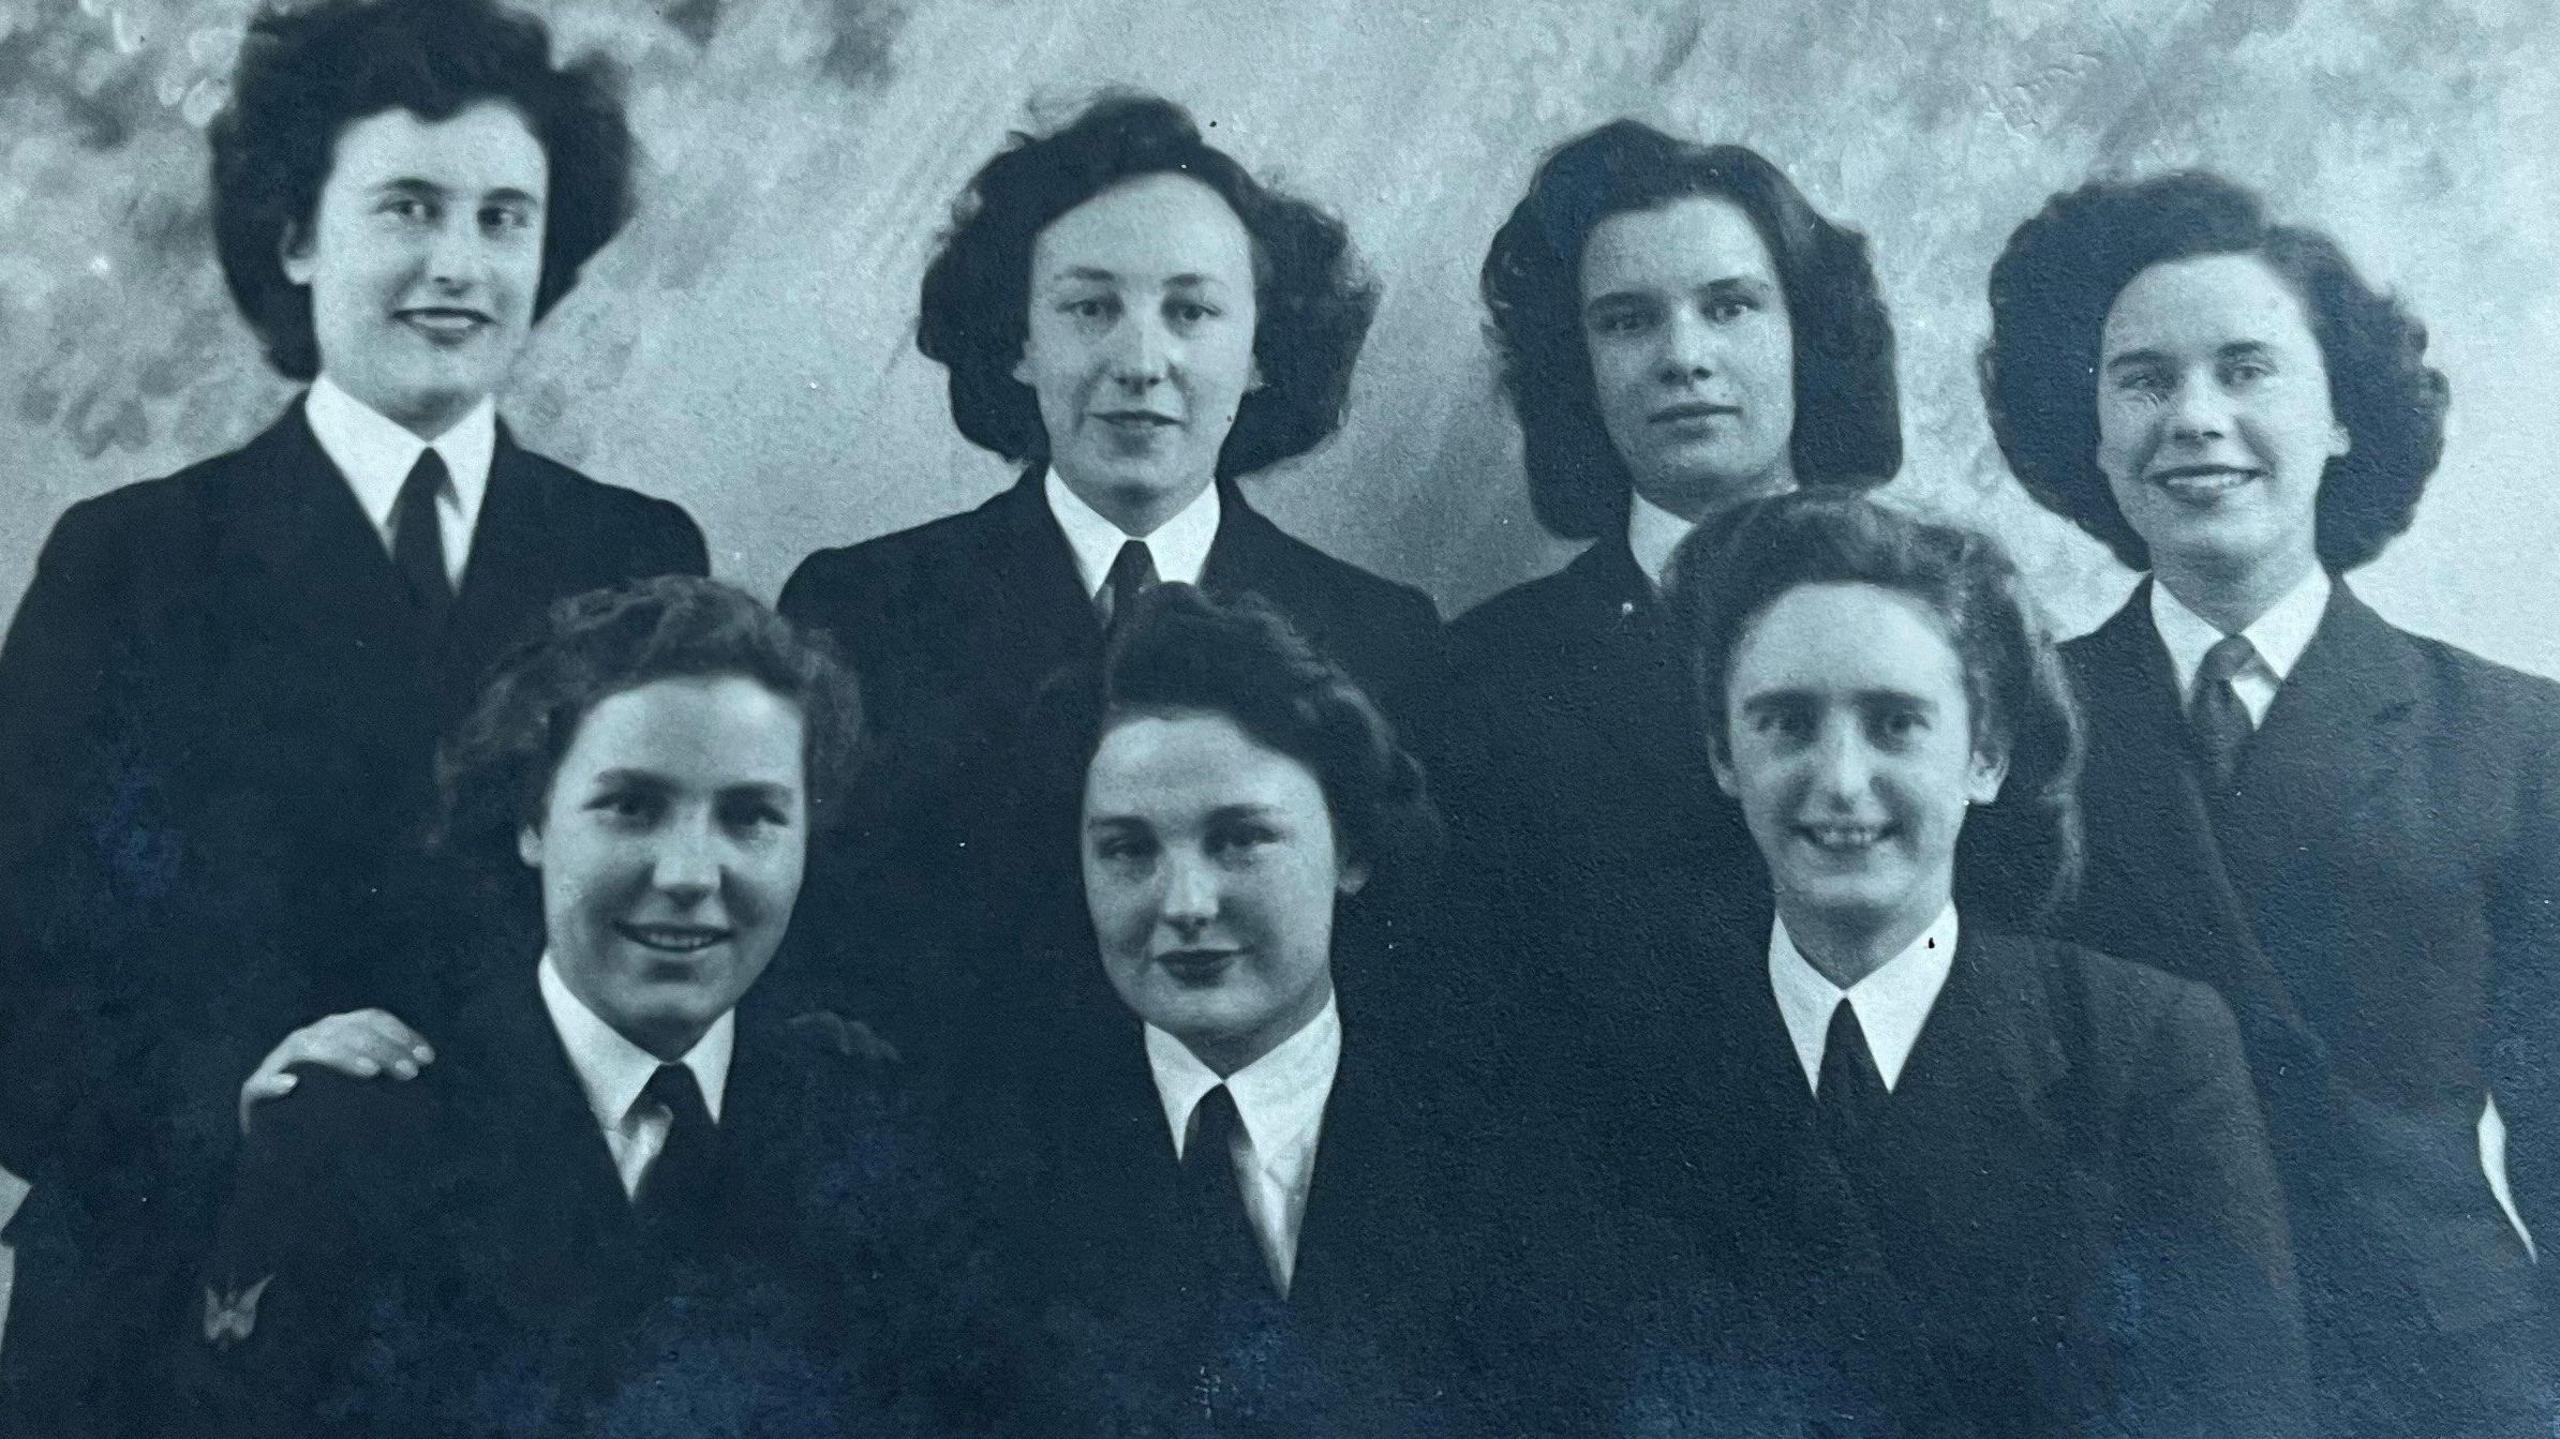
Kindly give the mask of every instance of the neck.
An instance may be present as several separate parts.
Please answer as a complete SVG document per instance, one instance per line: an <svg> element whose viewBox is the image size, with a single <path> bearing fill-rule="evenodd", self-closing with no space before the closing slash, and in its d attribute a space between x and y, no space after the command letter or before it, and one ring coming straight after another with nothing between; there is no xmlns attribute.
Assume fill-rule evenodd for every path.
<svg viewBox="0 0 2560 1439"><path fill-rule="evenodd" d="M1800 955L1829 982L1843 991L1853 987L1914 944L1944 910L1946 897L1942 892L1934 903L1891 917L1879 925L1863 919L1793 911L1782 902L1780 912L1789 938Z"/></svg>
<svg viewBox="0 0 2560 1439"><path fill-rule="evenodd" d="M651 1028L638 1032L616 1029L628 1040L665 1064L678 1063L699 1044L709 1030L708 1024L675 1028Z"/></svg>
<svg viewBox="0 0 2560 1439"><path fill-rule="evenodd" d="M2304 580L2318 560L2310 555L2289 557L2282 563L2264 563L2230 570L2165 555L2155 558L2154 578L2184 605L2227 635L2243 632Z"/></svg>
<svg viewBox="0 0 2560 1439"><path fill-rule="evenodd" d="M1211 476L1201 476L1196 482L1173 489L1145 487L1118 488L1086 484L1060 470L1060 478L1078 498L1128 536L1143 540L1198 499L1215 482Z"/></svg>
<svg viewBox="0 0 2560 1439"><path fill-rule="evenodd" d="M1315 1021L1332 997L1333 990L1329 980L1312 993L1310 1001L1294 1009L1290 1014L1245 1033L1230 1035L1177 1035L1186 1050L1224 1081L1289 1041Z"/></svg>
<svg viewBox="0 0 2560 1439"><path fill-rule="evenodd" d="M1638 484L1635 491L1652 504L1693 524L1716 512L1752 500L1760 499L1794 490L1796 486L1789 460L1783 453L1772 468L1757 475L1737 478L1681 479L1668 483Z"/></svg>

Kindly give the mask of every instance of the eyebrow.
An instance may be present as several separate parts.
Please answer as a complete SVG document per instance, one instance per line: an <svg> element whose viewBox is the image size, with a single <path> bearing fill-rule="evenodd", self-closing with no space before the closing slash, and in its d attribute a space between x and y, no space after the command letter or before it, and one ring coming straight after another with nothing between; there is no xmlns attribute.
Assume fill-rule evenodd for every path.
<svg viewBox="0 0 2560 1439"><path fill-rule="evenodd" d="M1819 702L1816 691L1800 688L1767 690L1745 697L1739 702L1746 714L1785 708L1811 708ZM1851 703L1861 708L1899 707L1934 713L1938 707L1935 701L1913 693L1886 688L1856 690L1849 697Z"/></svg>
<svg viewBox="0 0 2560 1439"><path fill-rule="evenodd" d="M1052 275L1051 280L1102 283L1115 283L1125 278L1118 273L1101 267L1085 266L1071 266ZM1172 275L1164 282L1169 287L1201 288L1221 283L1217 277L1193 272Z"/></svg>
<svg viewBox="0 0 2560 1439"><path fill-rule="evenodd" d="M1717 278L1698 288L1701 292L1718 297L1730 294L1742 294L1758 297L1774 293L1778 287L1770 280L1756 275L1736 275ZM1640 289L1618 289L1594 297L1585 304L1583 312L1587 315L1612 306L1646 304L1653 302L1654 292Z"/></svg>
<svg viewBox="0 0 2560 1439"><path fill-rule="evenodd" d="M440 185L419 177L403 176L383 181L372 187L376 193L399 192L440 198L452 192ZM523 204L538 207L541 203L539 197L510 185L486 192L479 196L480 201Z"/></svg>
<svg viewBox="0 0 2560 1439"><path fill-rule="evenodd" d="M2175 363L2166 352L2156 349L2141 349L2121 353L2106 360L2104 369L2111 373L2123 369ZM2264 341L2245 340L2225 343L2214 350L2216 359L2263 356L2274 353L2273 347Z"/></svg>

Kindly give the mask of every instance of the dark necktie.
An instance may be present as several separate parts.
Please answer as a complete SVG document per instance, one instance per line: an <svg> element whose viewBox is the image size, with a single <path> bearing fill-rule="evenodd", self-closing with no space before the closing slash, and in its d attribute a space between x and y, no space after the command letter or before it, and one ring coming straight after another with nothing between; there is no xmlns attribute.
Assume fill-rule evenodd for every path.
<svg viewBox="0 0 2560 1439"><path fill-rule="evenodd" d="M1887 1092L1854 1009L1845 995L1837 1004L1829 1023L1816 1089L1816 1107L1825 1136L1844 1159L1854 1154L1861 1135L1873 1124L1887 1100Z"/></svg>
<svg viewBox="0 0 2560 1439"><path fill-rule="evenodd" d="M393 511L393 561L430 624L440 623L454 595L447 571L436 504L450 482L449 470L435 449L424 450L401 486Z"/></svg>
<svg viewBox="0 0 2560 1439"><path fill-rule="evenodd" d="M1187 1222L1197 1239L1203 1267L1201 1292L1213 1299L1266 1295L1272 1292L1271 1276L1244 1203L1232 1150L1241 1119L1229 1089L1219 1084L1196 1104L1182 1160Z"/></svg>
<svg viewBox="0 0 2560 1439"><path fill-rule="evenodd" d="M1138 596L1159 581L1148 546L1144 541L1132 539L1125 542L1108 571L1096 602L1106 629L1119 617L1128 614Z"/></svg>
<svg viewBox="0 0 2560 1439"><path fill-rule="evenodd" d="M2230 635L2211 646L2199 667L2188 715L2198 753L2217 797L2228 794L2253 727L2248 713L2230 681L2257 656L2246 636Z"/></svg>
<svg viewBox="0 0 2560 1439"><path fill-rule="evenodd" d="M665 1107L671 1118L665 1142L645 1172L634 1195L635 1212L645 1236L668 1251L683 1252L697 1248L716 1220L719 1132L690 1067L680 1064L661 1064L643 1089L641 1098Z"/></svg>

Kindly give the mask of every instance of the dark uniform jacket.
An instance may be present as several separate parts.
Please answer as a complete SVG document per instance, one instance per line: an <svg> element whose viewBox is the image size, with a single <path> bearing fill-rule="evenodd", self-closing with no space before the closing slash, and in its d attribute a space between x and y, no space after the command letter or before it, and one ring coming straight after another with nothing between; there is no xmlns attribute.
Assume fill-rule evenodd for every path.
<svg viewBox="0 0 2560 1439"><path fill-rule="evenodd" d="M2147 587L2097 632L2064 647L2091 725L2082 792L2089 848L2086 883L2062 933L2208 983L2225 994L2241 1023L2292 1208L2324 1393L2396 1387L2370 1400L2408 1432L2469 1432L2473 1403L2507 1414L2551 1404L2517 1351L2533 1347L2536 1269L2483 1177L2474 1125L2491 1090L2506 1121L2513 1195L2545 1250L2560 1237L2560 688L2389 626L2342 585L2243 755L2234 796L2217 804L2199 783L2170 661L2151 621ZM2423 1349L2435 1374L2393 1372Z"/></svg>
<svg viewBox="0 0 2560 1439"><path fill-rule="evenodd" d="M558 598L641 575L705 571L701 534L678 506L594 482L499 437L464 579L441 633L427 633L378 534L296 406L241 450L74 505L53 528L0 660L0 1154L37 1187L10 1230L19 1248L18 1293L0 1383L16 1403L50 1392L61 1402L39 1428L115 1430L118 1401L84 1386L146 1368L110 1331L165 1335L187 1263L164 1246L194 1244L230 1160L238 1084L293 1026L337 1009L391 1002L422 1024L427 987L407 944L443 932L457 916L425 899L410 859L432 794L431 757L440 726L466 708L489 661Z"/></svg>
<svg viewBox="0 0 2560 1439"><path fill-rule="evenodd" d="M1584 1166L1609 1178L1585 1266L1605 1289L1592 1406L1610 1422L1652 1432L1754 1434L2203 1436L2306 1433L2301 1322L2282 1204L2231 1015L2208 988L2080 949L1967 929L1947 981L1877 1121L1844 1153L1829 1146L1766 975L1764 909L1758 926L1637 950L1667 977L1644 1011L1597 1015L1587 1066L1562 1081ZM1689 1427L1644 1430L1642 1415L1693 1415Z"/></svg>
<svg viewBox="0 0 2560 1439"><path fill-rule="evenodd" d="M719 1120L717 1203L685 1253L673 1256L640 1224L576 1074L528 972L458 1018L433 1065L411 1082L355 1081L307 1068L295 1093L261 1108L185 1345L179 1433L264 1436L895 1435L974 1432L1001 1394L994 1351L971 1326L975 1258L950 1185L896 1076L830 1014L783 1021L750 1001L742 1010Z"/></svg>
<svg viewBox="0 0 2560 1439"><path fill-rule="evenodd" d="M874 758L852 830L849 869L860 876L832 921L801 928L841 937L850 954L800 956L803 967L853 974L853 1000L823 990L826 1000L869 1015L886 1005L892 1039L940 1052L982 1012L976 985L1022 953L1019 930L1027 907L1046 925L1054 895L1023 896L1022 876L1055 869L1071 843L1044 829L1024 852L1021 782L1044 772L1025 733L1032 704L1054 677L1096 665L1104 635L1035 472L977 509L853 546L812 553L787 584L779 604L785 616L832 638L860 674ZM1439 673L1439 624L1430 600L1417 590L1373 576L1287 535L1249 506L1234 484L1221 481L1221 518L1200 582L1217 595L1260 594L1395 714ZM873 955L901 955L904 972L891 974Z"/></svg>

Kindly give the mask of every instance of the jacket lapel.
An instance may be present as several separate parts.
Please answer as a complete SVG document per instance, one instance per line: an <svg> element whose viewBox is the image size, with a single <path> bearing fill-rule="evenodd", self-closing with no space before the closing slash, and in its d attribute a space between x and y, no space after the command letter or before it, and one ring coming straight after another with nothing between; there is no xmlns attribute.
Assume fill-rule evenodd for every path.
<svg viewBox="0 0 2560 1439"><path fill-rule="evenodd" d="M2341 582L2335 585L2319 626L2246 749L2236 802L2223 817L2230 842L2280 877L2299 836L2339 837L2352 832L2365 801L2393 777L2402 773L2417 685L2406 643Z"/></svg>

